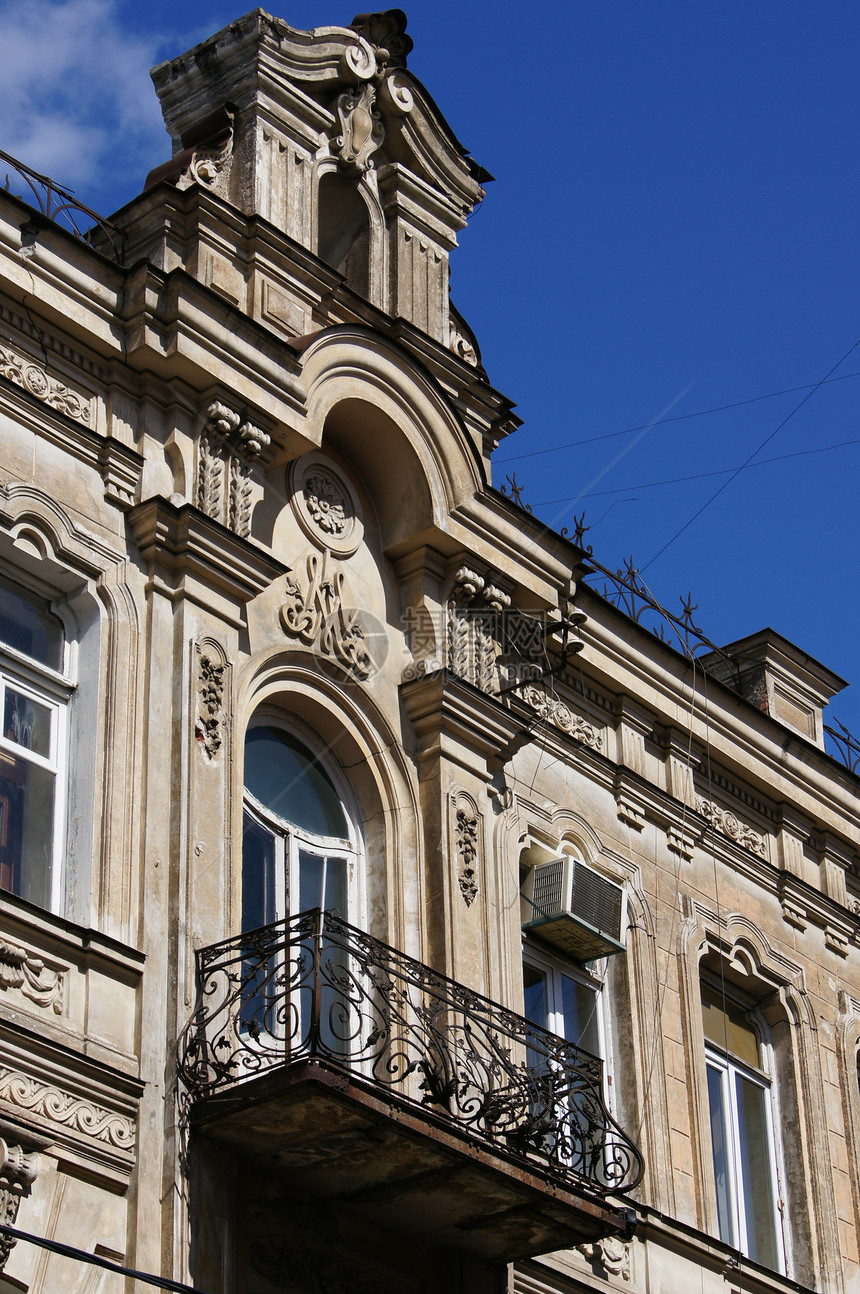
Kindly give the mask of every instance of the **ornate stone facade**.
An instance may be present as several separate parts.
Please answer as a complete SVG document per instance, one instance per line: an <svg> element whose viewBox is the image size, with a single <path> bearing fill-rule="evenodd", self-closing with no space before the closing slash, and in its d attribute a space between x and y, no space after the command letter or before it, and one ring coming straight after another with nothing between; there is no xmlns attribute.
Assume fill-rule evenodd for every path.
<svg viewBox="0 0 860 1294"><path fill-rule="evenodd" d="M483 176L407 66L411 42L399 9L304 33L257 9L153 75L175 151L142 194L84 243L0 190L0 436L0 685L19 707L0 739L0 1218L77 1254L0 1242L9 1287L37 1294L85 1294L101 1287L93 1256L210 1294L311 1291L519 1291L741 1289L747 1294L850 1294L860 1283L860 779L818 743L822 707L842 681L770 630L717 653L706 710L689 659L584 583L583 528L555 535L494 481L493 452L519 423L484 371L476 337L448 301L448 263L466 219L483 197ZM777 692L806 708L755 704ZM728 666L742 657L746 692Z"/></svg>

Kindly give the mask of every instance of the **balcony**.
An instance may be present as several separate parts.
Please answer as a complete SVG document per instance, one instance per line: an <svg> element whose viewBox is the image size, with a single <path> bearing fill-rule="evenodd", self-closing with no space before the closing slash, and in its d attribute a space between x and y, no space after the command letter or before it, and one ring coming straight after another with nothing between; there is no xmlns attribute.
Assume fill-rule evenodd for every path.
<svg viewBox="0 0 860 1294"><path fill-rule="evenodd" d="M612 1118L603 1101L602 1061L323 911L313 910L197 952L198 1005L180 1043L179 1071L191 1135L227 1144L244 1164L264 1162L299 1194L356 1212L370 1224L409 1236L426 1245L460 1250L495 1262L523 1257L628 1231L632 1211L605 1198L636 1186L643 1168L640 1152Z"/></svg>

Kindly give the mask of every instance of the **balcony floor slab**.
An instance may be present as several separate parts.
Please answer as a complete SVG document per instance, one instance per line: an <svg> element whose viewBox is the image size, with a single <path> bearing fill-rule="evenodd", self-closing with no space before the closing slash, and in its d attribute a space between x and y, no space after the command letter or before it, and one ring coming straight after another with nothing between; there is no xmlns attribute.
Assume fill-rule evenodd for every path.
<svg viewBox="0 0 860 1294"><path fill-rule="evenodd" d="M231 1147L245 1170L257 1162L261 1173L288 1181L292 1192L349 1207L372 1224L415 1237L425 1245L462 1251L492 1261L510 1261L596 1240L629 1229L629 1211L611 1205L584 1186L581 1192L511 1158L434 1116L393 1096L381 1096L377 1087L318 1063L302 1063L271 1070L195 1103L192 1113L192 1130Z"/></svg>

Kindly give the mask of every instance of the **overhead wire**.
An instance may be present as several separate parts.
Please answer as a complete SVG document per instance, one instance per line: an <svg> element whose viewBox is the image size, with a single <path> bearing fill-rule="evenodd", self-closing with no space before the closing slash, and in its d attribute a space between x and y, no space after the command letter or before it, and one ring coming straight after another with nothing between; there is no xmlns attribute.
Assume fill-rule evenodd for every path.
<svg viewBox="0 0 860 1294"><path fill-rule="evenodd" d="M832 375L860 345L859 337L839 360L831 368L779 423L748 457L713 494L670 538L644 565L641 570L646 570L686 531L753 460L761 451L828 380Z"/></svg>
<svg viewBox="0 0 860 1294"><path fill-rule="evenodd" d="M657 481L639 483L609 490L595 491L579 495L576 499L602 497L615 494L622 494L631 489L655 488L666 485L684 483L707 478L735 473L754 467L767 465L797 457L821 453L860 444L860 437L827 446L804 450L795 451L750 463L746 463L737 468L714 470L676 478L668 478ZM536 502L533 507L546 507L568 502L569 496L546 501Z"/></svg>
<svg viewBox="0 0 860 1294"><path fill-rule="evenodd" d="M564 443L505 457L493 457L495 465L548 454L583 445L631 434L655 426L677 421L688 420L730 410L788 394L806 390L811 393L823 384L860 377L860 371L834 377L827 377L817 384L804 384L767 393L707 409L684 414L661 417L658 423L640 425Z"/></svg>

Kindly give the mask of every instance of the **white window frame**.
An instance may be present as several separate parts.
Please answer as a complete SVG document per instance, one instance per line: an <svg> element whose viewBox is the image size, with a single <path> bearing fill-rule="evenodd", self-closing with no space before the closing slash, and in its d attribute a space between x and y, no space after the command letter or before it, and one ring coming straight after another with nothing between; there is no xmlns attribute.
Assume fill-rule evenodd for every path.
<svg viewBox="0 0 860 1294"><path fill-rule="evenodd" d="M778 1274L787 1274L780 1206L781 1196L781 1169L774 1130L778 1117L775 1100L775 1090L771 1075L767 1070L758 1070L706 1040L705 1045L706 1070L719 1075L727 1160L726 1166L729 1221L732 1231L730 1236L719 1236L723 1241L755 1261L762 1261L751 1254L746 1222L747 1188L742 1179L741 1119L738 1111L737 1092L738 1077L761 1090L771 1201L771 1217ZM760 1061L769 1066L772 1059L769 1046L761 1036L760 1031L753 1026L757 1035ZM706 1082L708 1125L713 1139L713 1122L710 1104L710 1085ZM717 1200L719 1226L719 1191L711 1141L712 1173ZM754 1191L760 1184L751 1182L750 1186ZM761 1264L772 1270L768 1263Z"/></svg>
<svg viewBox="0 0 860 1294"><path fill-rule="evenodd" d="M65 879L64 859L65 855L69 765L69 711L75 688L68 676L71 657L69 638L64 624L62 672L54 670L5 643L0 643L0 749L26 762L49 771L54 777L54 808L52 828L51 873L47 910L58 914L62 909ZM50 754L45 758L4 736L1 720L5 714L5 695L8 686L49 710L51 714ZM62 620L48 600L44 599L52 613ZM26 869L26 858L21 865Z"/></svg>
<svg viewBox="0 0 860 1294"><path fill-rule="evenodd" d="M261 804L246 787L244 791L244 809L263 830L269 833L274 842L276 878L276 892L275 921L298 915L301 909L290 901L293 895L298 896L300 883L299 873L300 853L304 851L323 857L335 855L346 860L346 912L338 912L340 918L354 925L361 925L361 887L359 883L361 851L355 840L326 836L319 836L298 828ZM353 821L347 805L341 802L348 825L353 826Z"/></svg>
<svg viewBox="0 0 860 1294"><path fill-rule="evenodd" d="M552 1033L582 1048L581 1040L566 1038L564 1027L561 979L565 976L594 993L596 1000L596 1020L599 1050L596 1054L604 1063L604 1076L608 1071L608 1032L606 1018L606 999L605 986L606 958L589 964L591 968L554 956L528 939L524 937L522 952L523 965L529 965L546 974L548 987L548 1023L545 1027Z"/></svg>
<svg viewBox="0 0 860 1294"><path fill-rule="evenodd" d="M268 714L262 714L249 728L281 729L306 749L316 760L337 794L350 835L346 838L319 835L300 828L261 803L245 785L243 796L243 823L245 814L274 841L275 897L275 922L299 915L300 856L303 851L326 858L332 856L346 859L346 911L337 913L341 919L354 926L364 929L364 894L363 843L358 830L358 816L342 774L333 761L323 760L305 735ZM253 1048L256 1044L239 1013L238 1029L244 1035L245 1045ZM270 1047L270 1038L260 1034L260 1048ZM242 883L244 887L244 850Z"/></svg>

